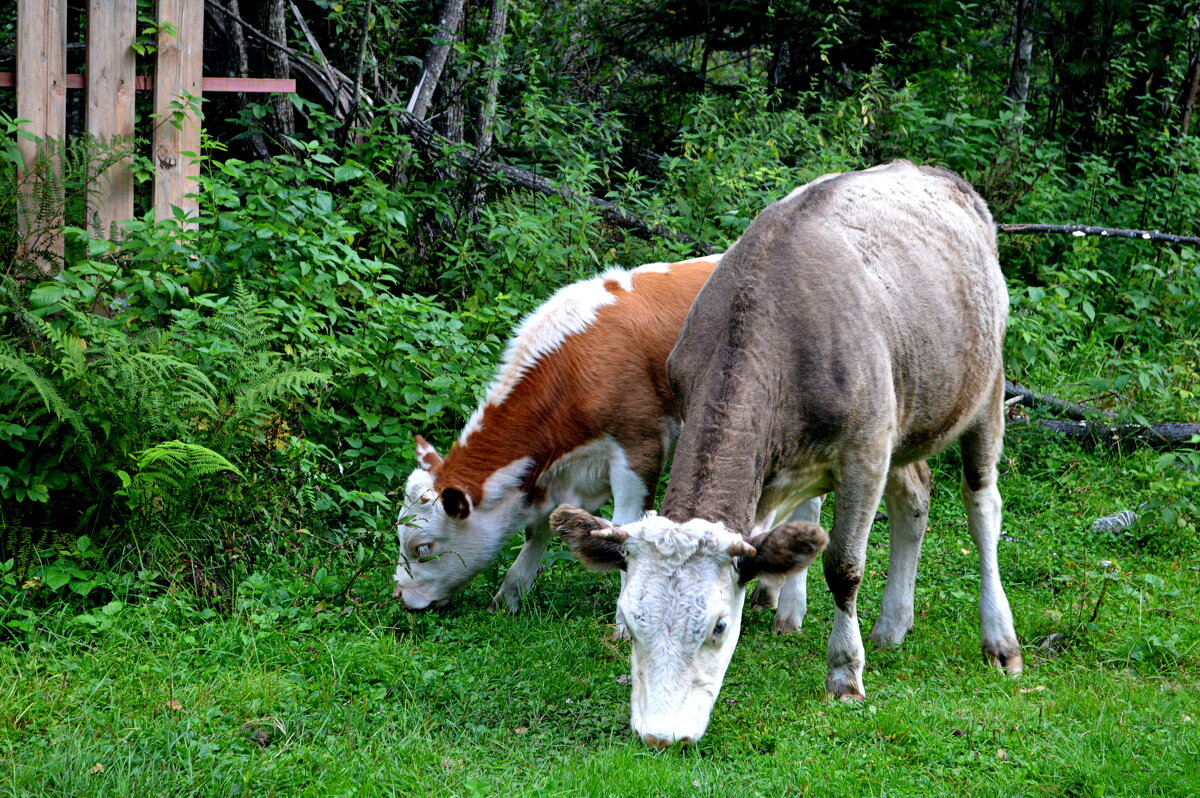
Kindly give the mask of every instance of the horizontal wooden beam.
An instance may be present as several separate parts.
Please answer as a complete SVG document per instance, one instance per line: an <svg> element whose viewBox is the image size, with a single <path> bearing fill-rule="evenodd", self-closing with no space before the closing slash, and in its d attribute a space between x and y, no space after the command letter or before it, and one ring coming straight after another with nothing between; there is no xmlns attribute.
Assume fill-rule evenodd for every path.
<svg viewBox="0 0 1200 798"><path fill-rule="evenodd" d="M230 77L205 77L202 84L204 93L236 92L245 93L296 93L295 79L269 79ZM85 89L85 76L78 74L67 74L65 86L69 89ZM11 72L0 72L0 88L11 88L16 86L15 74ZM152 76L136 76L136 90L152 90L154 81Z"/></svg>

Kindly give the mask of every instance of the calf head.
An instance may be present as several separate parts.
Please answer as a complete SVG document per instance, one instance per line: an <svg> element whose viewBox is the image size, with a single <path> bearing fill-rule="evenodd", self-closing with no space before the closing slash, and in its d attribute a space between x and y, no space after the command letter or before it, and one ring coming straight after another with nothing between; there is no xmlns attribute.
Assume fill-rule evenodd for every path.
<svg viewBox="0 0 1200 798"><path fill-rule="evenodd" d="M783 574L809 565L825 546L828 537L818 525L804 522L787 522L748 540L727 530L723 524L697 519L679 524L650 512L640 521L619 527L576 508L561 506L551 515L551 526L585 565L596 570L624 569L627 574L618 605L632 639L631 675L632 679L631 727L647 744L656 747L695 742L703 734L738 639L747 581L763 573Z"/></svg>
<svg viewBox="0 0 1200 798"><path fill-rule="evenodd" d="M529 507L519 485L530 464L524 458L494 472L484 481L478 506L465 486L439 484L443 460L433 447L417 435L416 452L419 467L408 476L405 490L406 500L397 525L399 552L394 596L402 598L405 607L412 610L422 610L444 602L458 589L494 561L505 539L523 522Z"/></svg>

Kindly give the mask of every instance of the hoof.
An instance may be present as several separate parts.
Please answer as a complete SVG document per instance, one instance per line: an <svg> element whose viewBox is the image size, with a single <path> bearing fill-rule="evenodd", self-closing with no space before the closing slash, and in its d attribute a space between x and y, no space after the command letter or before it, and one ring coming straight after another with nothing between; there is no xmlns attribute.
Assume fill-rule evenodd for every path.
<svg viewBox="0 0 1200 798"><path fill-rule="evenodd" d="M781 635L800 634L802 627L803 616L798 617L786 614L780 613L776 615L773 624L773 630L776 635Z"/></svg>
<svg viewBox="0 0 1200 798"><path fill-rule="evenodd" d="M908 632L911 631L911 627L881 625L878 621L867 638L879 649L893 649L901 646Z"/></svg>
<svg viewBox="0 0 1200 798"><path fill-rule="evenodd" d="M990 666L999 670L1003 670L1008 676L1015 677L1020 675L1023 670L1023 658L1019 651L1006 654L987 654Z"/></svg>
<svg viewBox="0 0 1200 798"><path fill-rule="evenodd" d="M826 677L826 695L828 699L848 702L865 700L865 691L861 682L861 676L855 678L847 674L831 674Z"/></svg>
<svg viewBox="0 0 1200 798"><path fill-rule="evenodd" d="M751 609L758 610L773 609L777 606L778 598L778 591L760 583L751 597L750 603Z"/></svg>
<svg viewBox="0 0 1200 798"><path fill-rule="evenodd" d="M495 612L506 612L513 615L518 614L520 609L520 596L512 596L501 591L493 598L488 607L489 610Z"/></svg>
<svg viewBox="0 0 1200 798"><path fill-rule="evenodd" d="M831 700L835 700L846 703L851 703L865 701L865 695L861 692L852 690L841 692L827 692L827 699Z"/></svg>

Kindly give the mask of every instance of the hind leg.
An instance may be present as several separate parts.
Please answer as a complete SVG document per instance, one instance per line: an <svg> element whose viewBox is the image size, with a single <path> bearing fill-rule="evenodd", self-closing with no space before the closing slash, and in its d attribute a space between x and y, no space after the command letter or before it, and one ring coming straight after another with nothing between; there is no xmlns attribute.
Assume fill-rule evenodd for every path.
<svg viewBox="0 0 1200 798"><path fill-rule="evenodd" d="M962 490L970 532L978 550L981 570L981 588L979 606L983 652L992 666L1002 667L1011 675L1019 674L1024 666L1015 632L1010 607L1000 579L997 549L1001 526L1001 498L997 485L997 467L1003 440L1004 423L1001 382L997 381L994 399L960 440L963 461Z"/></svg>
<svg viewBox="0 0 1200 798"><path fill-rule="evenodd" d="M889 569L880 613L869 636L876 645L882 647L899 646L913 626L914 615L913 606L916 577L921 548L928 521L929 501L932 477L928 464L923 461L891 470L885 490L889 530Z"/></svg>

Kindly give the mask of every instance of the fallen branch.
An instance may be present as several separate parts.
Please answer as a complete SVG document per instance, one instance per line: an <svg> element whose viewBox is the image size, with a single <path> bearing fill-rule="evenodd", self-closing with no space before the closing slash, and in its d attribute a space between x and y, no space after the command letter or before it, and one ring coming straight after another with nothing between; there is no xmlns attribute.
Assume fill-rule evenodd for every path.
<svg viewBox="0 0 1200 798"><path fill-rule="evenodd" d="M1200 424L1168 422L1147 425L1127 424L1115 425L1097 422L1071 421L1038 419L1029 422L1050 431L1090 445L1103 445L1114 447L1125 445L1139 445L1164 450L1199 445L1192 440L1200 435Z"/></svg>
<svg viewBox="0 0 1200 798"><path fill-rule="evenodd" d="M608 201L593 196L581 194L567 187L522 169L482 158L475 150L475 156L459 155L463 166L469 172L479 177L500 176L521 187L549 196L560 196L597 207L608 223L648 240L659 238L689 245L705 254L714 252L715 248L686 234L672 231L641 218ZM425 151L439 150L451 143L426 124L409 113L401 111L396 114L399 123Z"/></svg>
<svg viewBox="0 0 1200 798"><path fill-rule="evenodd" d="M1117 418L1114 413L1061 399L1051 395L1038 393L1005 381L1005 397L1009 404L1019 404L1031 407L1043 407L1051 409L1068 418L1078 421L1083 421L1098 415L1111 419Z"/></svg>
<svg viewBox="0 0 1200 798"><path fill-rule="evenodd" d="M1019 224L996 224L997 233L1016 234L1039 234L1046 233L1069 234L1078 237L1093 236L1163 241L1175 243L1200 244L1200 237L1182 236L1153 231L1073 225Z"/></svg>

